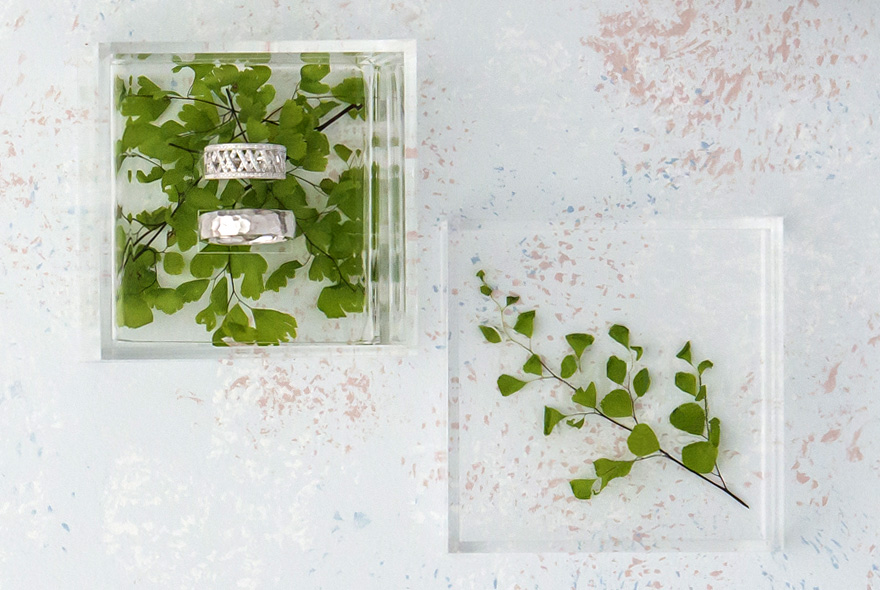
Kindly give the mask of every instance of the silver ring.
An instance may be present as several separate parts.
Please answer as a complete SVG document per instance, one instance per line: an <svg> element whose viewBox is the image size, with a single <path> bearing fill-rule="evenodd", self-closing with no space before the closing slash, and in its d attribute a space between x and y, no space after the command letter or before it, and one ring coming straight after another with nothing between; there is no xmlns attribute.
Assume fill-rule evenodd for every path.
<svg viewBox="0 0 880 590"><path fill-rule="evenodd" d="M205 170L204 178L209 180L220 179L284 179L286 175L286 146L274 144L244 143L211 144L204 149L203 158Z"/></svg>
<svg viewBox="0 0 880 590"><path fill-rule="evenodd" d="M253 245L278 243L294 237L295 217L291 211L266 209L235 209L233 210L217 210L200 214L198 220L200 237L210 243L220 245Z"/></svg>

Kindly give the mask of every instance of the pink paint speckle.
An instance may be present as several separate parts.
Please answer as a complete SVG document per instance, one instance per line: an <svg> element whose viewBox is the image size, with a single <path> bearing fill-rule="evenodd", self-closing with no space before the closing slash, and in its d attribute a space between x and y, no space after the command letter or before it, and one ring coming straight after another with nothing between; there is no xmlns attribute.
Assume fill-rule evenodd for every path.
<svg viewBox="0 0 880 590"><path fill-rule="evenodd" d="M840 435L841 431L838 429L831 429L821 438L821 442L825 443L832 442L838 439Z"/></svg>
<svg viewBox="0 0 880 590"><path fill-rule="evenodd" d="M836 387L838 370L840 366L840 361L831 368L829 372L826 380L822 386L825 393L831 393Z"/></svg>
<svg viewBox="0 0 880 590"><path fill-rule="evenodd" d="M626 170L675 186L685 182L723 184L746 175L753 184L762 172L797 172L811 164L826 169L831 162L819 162L814 155L827 141L827 133L841 126L830 113L822 114L809 107L816 102L836 99L854 85L858 74L840 68L846 62L862 65L867 58L858 39L871 32L869 23L856 25L849 35L840 35L835 21L811 18L815 11L802 3L777 9L755 10L750 3L738 2L732 15L727 2L717 1L700 4L682 0L639 0L618 11L601 14L599 34L580 41L598 53L605 63L604 80L595 79L595 90L606 97L611 106L625 110L631 117L637 111L643 124L621 133L615 149ZM799 124L787 124L768 115L799 108ZM803 38L819 38L820 42L800 43ZM844 149L837 164L844 164Z"/></svg>
<svg viewBox="0 0 880 590"><path fill-rule="evenodd" d="M847 459L852 462L858 462L863 461L864 457L858 445L858 441L862 432L862 428L860 428L854 432L853 438L850 444L847 448Z"/></svg>

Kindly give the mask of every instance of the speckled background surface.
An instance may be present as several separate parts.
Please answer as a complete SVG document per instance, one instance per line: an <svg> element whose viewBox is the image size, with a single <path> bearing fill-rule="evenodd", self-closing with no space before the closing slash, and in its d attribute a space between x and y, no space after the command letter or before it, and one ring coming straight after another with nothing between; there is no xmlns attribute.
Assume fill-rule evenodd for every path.
<svg viewBox="0 0 880 590"><path fill-rule="evenodd" d="M171 2L156 0L33 2L13 0L1 6L0 179L6 216L0 228L0 581L2 589L81 588L623 588L880 588L879 507L873 492L880 481L880 357L878 154L879 5L851 0L750 1L450 2ZM785 240L785 548L773 554L451 554L447 553L446 362L440 216L462 209L471 217L530 220L785 216ZM92 198L78 189L98 114L93 107L96 43L101 42L223 39L416 38L419 44L420 347L418 356L111 363L88 360L97 330L93 309L98 245L90 232Z"/></svg>
<svg viewBox="0 0 880 590"><path fill-rule="evenodd" d="M534 228L532 224L453 222L449 233L450 491L450 550L465 552L508 551L532 552L661 551L767 551L780 546L782 421L779 291L782 226L778 219L674 222L659 216L650 223L565 223ZM682 446L696 440L670 426L669 412L691 399L674 385L675 372L688 370L687 364L674 356L688 340L695 364L709 357L716 365L702 375L711 415L721 420L719 467L726 482L749 506L748 510L660 456L635 463L629 476L615 481L587 503L573 498L568 480L594 477L594 459L632 460L624 430L596 416L587 416L582 430L559 424L550 435L543 435L545 404L566 414L586 410L570 401L575 388L593 384L601 404L617 385L606 377L606 361L612 354L624 360L631 375L643 368L649 371L650 387L633 405L636 419L652 428L664 449L678 455ZM571 350L563 335L580 330L596 336L564 384L550 377ZM498 306L481 293L477 270L482 270L500 304L511 291L521 299L504 312L506 330ZM614 323L629 326L629 344L644 348L638 360L606 335ZM536 310L531 338L520 338L513 330L518 312ZM498 393L497 378L504 372L529 384L507 398ZM521 369L529 354L510 339L538 353L546 364L540 379ZM508 342L489 345L479 330L480 324L496 327ZM633 426L628 417L618 422Z"/></svg>

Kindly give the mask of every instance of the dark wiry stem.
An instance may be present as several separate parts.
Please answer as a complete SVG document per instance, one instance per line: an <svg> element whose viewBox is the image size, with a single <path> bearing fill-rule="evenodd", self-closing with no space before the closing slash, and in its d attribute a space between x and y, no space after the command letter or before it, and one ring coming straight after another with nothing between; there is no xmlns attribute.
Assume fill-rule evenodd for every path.
<svg viewBox="0 0 880 590"><path fill-rule="evenodd" d="M363 105L350 105L326 122L320 125L315 128L316 131L322 131L330 125L350 111L353 110L359 110Z"/></svg>
<svg viewBox="0 0 880 590"><path fill-rule="evenodd" d="M177 96L169 96L164 97L170 100L185 100L204 103L229 111L233 110L231 107L218 103L203 99L191 97ZM128 97L145 98L154 100L152 95L142 95L132 94Z"/></svg>
<svg viewBox="0 0 880 590"><path fill-rule="evenodd" d="M491 295L491 300L495 303L501 313L502 330L509 341L514 343L533 355L537 356L542 367L556 380L576 392L577 387L554 372L546 363L540 355L536 355L530 345L525 345L511 335L503 314L505 308ZM726 485L720 475L720 469L718 475L722 482L721 484L688 467L681 461L660 447L657 456L665 458L671 461L722 491L740 504L748 509L749 505L731 491ZM632 433L633 428L626 425L605 414L598 408L593 408L593 413L610 422L616 426Z"/></svg>
<svg viewBox="0 0 880 590"><path fill-rule="evenodd" d="M238 118L238 114L236 110L230 106L230 111L240 131L240 135L244 137L247 142L247 137L241 123L240 119ZM233 103L233 98L230 89L226 87L226 92L229 99L231 106Z"/></svg>

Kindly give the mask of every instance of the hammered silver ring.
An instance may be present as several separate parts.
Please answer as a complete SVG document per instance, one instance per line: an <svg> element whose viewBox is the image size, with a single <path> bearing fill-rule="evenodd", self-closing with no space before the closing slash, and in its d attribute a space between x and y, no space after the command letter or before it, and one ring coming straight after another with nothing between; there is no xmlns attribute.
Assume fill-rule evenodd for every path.
<svg viewBox="0 0 880 590"><path fill-rule="evenodd" d="M217 210L199 214L198 222L200 238L212 244L232 246L233 245L254 245L278 243L293 238L295 230L295 218L292 212L287 210L259 209L235 209L231 210Z"/></svg>
<svg viewBox="0 0 880 590"><path fill-rule="evenodd" d="M228 143L210 145L204 148L203 159L205 171L204 178L209 180L234 179L284 179L286 175L286 147L282 145L253 143Z"/></svg>

